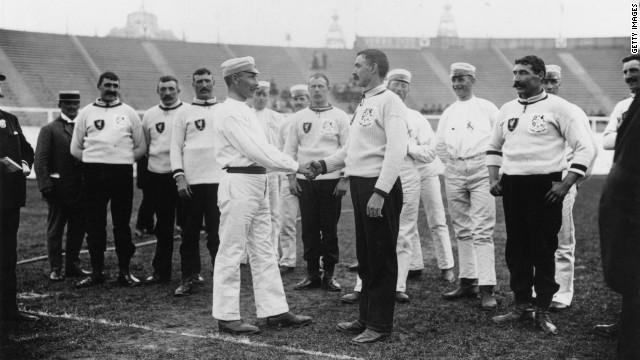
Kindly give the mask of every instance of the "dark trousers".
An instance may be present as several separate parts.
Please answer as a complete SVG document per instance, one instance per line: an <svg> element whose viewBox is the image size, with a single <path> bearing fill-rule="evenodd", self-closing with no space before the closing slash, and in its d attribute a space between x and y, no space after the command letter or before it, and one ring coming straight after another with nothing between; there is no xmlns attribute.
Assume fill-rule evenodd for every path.
<svg viewBox="0 0 640 360"><path fill-rule="evenodd" d="M339 252L337 230L337 225L340 216L342 196L333 196L338 179L309 181L301 179L297 179L302 191L299 201L301 215L302 237L304 248L303 258L307 261L314 261L309 267L314 269L321 255L325 266L332 269L339 260Z"/></svg>
<svg viewBox="0 0 640 360"><path fill-rule="evenodd" d="M79 256L85 232L84 225L84 215L81 203L75 204L70 204L65 202L60 199L47 200L48 206L47 247L50 269L60 271L62 268L62 241L65 225L67 229L65 247L65 258L66 268L70 268L73 264L79 260Z"/></svg>
<svg viewBox="0 0 640 360"><path fill-rule="evenodd" d="M104 253L106 246L107 205L110 201L113 227L114 242L119 263L120 271L128 272L129 264L136 248L132 241L131 231L129 225L132 211L133 187L132 165L112 164L103 164L83 163L83 192L87 238L93 273L97 275L102 273L104 269Z"/></svg>
<svg viewBox="0 0 640 360"><path fill-rule="evenodd" d="M393 327L393 319L395 303L395 293L398 271L396 249L399 227L399 222L403 199L401 182L399 178L385 199L382 210L382 217L374 218L367 216L366 212L368 203L371 197L378 178L352 177L350 179L350 188L354 211L356 238L356 252L358 263L358 274L362 281L362 287L359 304L359 320L372 330L379 332L391 332Z"/></svg>
<svg viewBox="0 0 640 360"><path fill-rule="evenodd" d="M512 176L505 174L501 180L507 237L505 253L506 261L511 276L510 283L517 304L530 303L532 299L532 287L536 288L536 306L546 308L551 304L552 298L560 287L555 281L555 255L558 245L558 235L562 222L562 202L552 206L545 205L544 197L551 188L553 181L562 181L561 172L542 175Z"/></svg>
<svg viewBox="0 0 640 360"><path fill-rule="evenodd" d="M153 207L154 199L152 199L152 194L153 190L151 189L155 185L149 182L142 190L142 199L138 211L136 222L136 229L141 230L145 230L149 233L153 232L154 226L154 209ZM151 180L151 176L147 175L150 180ZM175 187L175 180L174 182L174 189Z"/></svg>
<svg viewBox="0 0 640 360"><path fill-rule="evenodd" d="M635 360L640 359L640 294L622 294L622 309L618 323L619 326L617 350L617 359L626 360Z"/></svg>
<svg viewBox="0 0 640 360"><path fill-rule="evenodd" d="M19 313L16 300L17 290L16 264L17 262L17 235L20 219L20 208L0 209L0 322L10 319ZM0 324L0 330L3 330L3 324Z"/></svg>
<svg viewBox="0 0 640 360"><path fill-rule="evenodd" d="M220 212L217 203L218 184L198 184L189 186L192 192L191 198L183 199L184 203L184 225L182 233L182 243L180 247L182 278L184 279L201 272L201 266L199 246L200 232L204 218L205 226L205 230L207 234L207 245L213 265L220 243L218 232L220 221Z"/></svg>
<svg viewBox="0 0 640 360"><path fill-rule="evenodd" d="M154 273L158 275L162 278L171 278L173 247L173 235L176 205L178 196L176 185L171 173L161 174L150 172L149 175L148 193L151 204L151 215L155 213L157 220L154 231L157 239L156 252L152 264L154 269Z"/></svg>

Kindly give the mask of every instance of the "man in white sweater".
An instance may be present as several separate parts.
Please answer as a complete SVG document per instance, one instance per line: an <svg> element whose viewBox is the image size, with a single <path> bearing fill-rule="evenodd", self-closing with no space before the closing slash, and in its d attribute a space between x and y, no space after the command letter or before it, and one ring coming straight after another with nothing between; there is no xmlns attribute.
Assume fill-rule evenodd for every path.
<svg viewBox="0 0 640 360"><path fill-rule="evenodd" d="M222 171L220 166L216 161L214 145L214 125L217 120L216 113L219 106L213 94L214 79L212 74L207 68L201 68L194 71L192 78L192 83L196 96L191 105L184 105L176 116L172 137L170 156L173 175L177 185L178 195L183 200L184 226L181 234L182 242L180 247L182 279L179 286L174 292L174 296L185 296L189 294L193 284L200 285L205 283L201 273L201 262L199 246L201 228L204 219L207 245L213 267L220 241L218 233L220 221L220 213L217 202L218 187Z"/></svg>
<svg viewBox="0 0 640 360"><path fill-rule="evenodd" d="M139 280L129 272L130 261L136 249L132 241L132 236L129 224L132 210L133 190L133 163L146 153L146 145L140 118L134 109L119 101L120 81L116 73L106 72L100 75L97 86L100 92L100 97L82 109L76 119L70 148L71 154L83 162L83 194L87 240L92 266L92 275L77 283L76 287L88 287L104 282L104 253L106 246L107 205L111 202L111 211L114 240L119 266L118 282L125 286L136 286L140 284Z"/></svg>
<svg viewBox="0 0 640 360"><path fill-rule="evenodd" d="M272 246L268 189L267 170L313 174L305 165L301 165L269 143L253 110L245 103L248 98L252 97L258 87L257 77L258 71L252 56L227 60L221 65L224 79L229 89L227 98L217 113L217 120L214 126L214 139L216 160L224 170L220 183L218 199L221 214L220 231L220 247L216 258L214 272L212 316L217 319L220 330L234 334L251 334L261 331L257 327L243 322L240 313L240 262L246 248L249 255L254 286L254 295L258 318L267 318L267 325L283 327L308 325L311 321L311 317L292 314L289 310L278 268L277 257Z"/></svg>
<svg viewBox="0 0 640 360"><path fill-rule="evenodd" d="M170 157L171 140L176 116L183 104L179 97L180 89L178 80L172 76L161 76L158 81L157 92L160 98L160 104L153 107L146 111L142 120L143 130L147 145L148 166L148 193L151 203L152 213L156 214L157 219L155 233L157 240L155 255L152 264L154 270L152 275L145 279L145 283L149 284L170 282L172 272L173 242L173 233L175 218L175 213L178 196L176 185L172 172Z"/></svg>
<svg viewBox="0 0 640 360"><path fill-rule="evenodd" d="M334 277L335 264L339 261L337 226L341 211L341 201L348 188L348 178L343 176L339 170L335 172L318 176L312 181L308 180L302 175L288 174L288 180L291 194L297 197L300 206L304 252L303 258L307 263L307 276L293 288L301 290L321 287L325 290L339 292L341 287ZM288 136L285 142L285 153L300 162L307 162L316 159L327 157L335 153L346 144L348 138L349 118L345 112L328 104L328 96L331 88L327 77L322 74L314 74L309 79L309 89L311 100L311 106L290 116L290 126ZM321 279L320 268L320 256L322 260L324 273Z"/></svg>
<svg viewBox="0 0 640 360"><path fill-rule="evenodd" d="M494 309L497 305L493 290L496 280L493 234L496 212L494 199L489 192L489 175L485 162L485 153L497 117L498 109L493 103L475 96L473 92L475 81L476 67L467 63L455 63L450 66L452 87L459 99L444 111L438 124L436 148L439 157L445 165L445 186L451 219L457 240L460 272L460 283L458 288L442 296L447 300L454 300L466 297L475 297L481 292L481 307L485 310Z"/></svg>
<svg viewBox="0 0 640 360"><path fill-rule="evenodd" d="M359 344L376 342L389 337L392 331L395 303L395 290L398 274L398 264L396 254L400 217L403 199L401 182L399 176L407 150L406 107L398 96L385 88L383 81L389 69L389 64L386 55L378 49L367 49L358 53L354 66L353 77L359 87L363 87L363 96L352 118L348 144L335 155L313 163L314 171L324 174L344 168L345 174L350 180L350 191L353 203L356 234L356 249L358 264L358 274L363 282L359 305L359 316L355 321L338 323L337 330L358 335L350 341Z"/></svg>
<svg viewBox="0 0 640 360"><path fill-rule="evenodd" d="M633 100L636 93L636 89L640 80L640 55L636 54L625 57L622 61L623 65L622 71L624 79L630 90L630 97L627 98L617 103L610 116L610 119L603 133L602 145L605 150L614 150L617 135L617 131L621 124Z"/></svg>
<svg viewBox="0 0 640 360"><path fill-rule="evenodd" d="M503 197L507 238L505 257L511 276L510 285L515 296L516 308L506 315L496 316L492 320L499 325L523 319L531 319L534 314L532 306L532 286L536 293L535 324L546 334L557 334L557 329L551 321L548 312L553 296L560 286L555 282L555 253L558 247L558 234L562 221L562 202L574 183L585 174L595 155L595 149L584 125L586 114L574 105L559 97L545 92L542 86L546 71L544 61L537 56L529 55L515 61L513 82L519 97L502 106L488 147L486 163L489 169L492 195ZM566 153L566 144L575 152L571 164L567 166ZM569 170L563 180L563 170ZM499 176L500 166L504 175Z"/></svg>

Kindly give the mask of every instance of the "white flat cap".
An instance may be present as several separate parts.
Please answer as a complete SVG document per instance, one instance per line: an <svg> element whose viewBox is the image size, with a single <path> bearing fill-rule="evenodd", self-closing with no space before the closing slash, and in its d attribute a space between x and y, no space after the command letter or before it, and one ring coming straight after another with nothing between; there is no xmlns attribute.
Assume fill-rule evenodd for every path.
<svg viewBox="0 0 640 360"><path fill-rule="evenodd" d="M455 63L451 64L450 69L450 76L452 77L468 75L474 77L475 77L476 67L468 63L458 62L459 63Z"/></svg>
<svg viewBox="0 0 640 360"><path fill-rule="evenodd" d="M270 82L266 81L260 81L258 82L259 84L259 88L263 88L270 89Z"/></svg>
<svg viewBox="0 0 640 360"><path fill-rule="evenodd" d="M546 65L546 72L547 74L551 73L556 74L559 76L561 76L561 67L557 65Z"/></svg>
<svg viewBox="0 0 640 360"><path fill-rule="evenodd" d="M247 72L257 74L259 74L259 72L255 66L255 62L254 58L250 56L243 57L230 59L222 63L221 66L224 77L237 73L242 72Z"/></svg>
<svg viewBox="0 0 640 360"><path fill-rule="evenodd" d="M302 95L309 95L308 85L304 84L299 84L291 87L290 90L291 96L294 97Z"/></svg>
<svg viewBox="0 0 640 360"><path fill-rule="evenodd" d="M411 83L412 74L407 70L403 69L394 69L390 71L389 71L387 75L387 80L390 81L401 81L406 83L409 84Z"/></svg>

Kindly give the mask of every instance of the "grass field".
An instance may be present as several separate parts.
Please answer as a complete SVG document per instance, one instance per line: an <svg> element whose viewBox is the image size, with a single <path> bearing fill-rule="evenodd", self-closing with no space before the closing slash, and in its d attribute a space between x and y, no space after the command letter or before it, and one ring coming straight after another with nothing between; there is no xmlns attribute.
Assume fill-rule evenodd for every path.
<svg viewBox="0 0 640 360"><path fill-rule="evenodd" d="M552 316L561 333L555 337L544 336L528 324L516 324L502 328L493 325L489 318L496 313L503 313L512 306L513 298L508 285L509 276L504 260L505 229L501 203L497 205L498 213L495 231L498 310L494 312L481 312L476 299L449 303L441 299L441 295L455 286L441 282L425 217L421 211L419 226L427 266L421 279L409 281L407 290L412 302L396 306L394 334L388 341L365 346L356 346L349 343L350 336L335 331L334 324L357 317L357 306L340 304L339 297L353 288L356 274L347 271L345 266L355 260L355 246L352 213L344 212L339 227L341 261L336 270L337 279L343 285L343 294L320 291L292 291L293 285L304 277L300 241L298 249L297 271L282 278L292 312L313 316L314 321L310 326L298 329L275 329L267 327L265 319L256 319L249 269L243 267L241 305L243 318L263 328L262 334L249 337L218 336L216 322L211 316L211 267L206 247L202 246L204 275L208 282L187 298L173 298L172 293L179 283L179 240L175 241L173 281L169 284L125 289L113 283L117 274L116 256L112 251L105 257L111 281L91 289L75 289L71 278L57 284L47 281L48 265L46 260L18 266L19 304L25 310L47 314L39 323L18 325L12 337L18 344L0 349L0 359L297 359L344 358L387 359L613 359L616 341L599 338L591 333L592 325L614 321L620 306L620 298L604 286L601 273L597 220L597 206L604 177L596 176L581 187L574 210L577 240L574 304L569 311ZM19 260L46 255L46 204L41 200L34 181L29 181L27 207L23 209L18 248ZM150 275L154 246L138 247L132 263L132 272L141 278ZM343 209L351 209L350 199L345 198ZM140 192L136 190L135 207L140 202ZM80 257L88 268L88 254Z"/></svg>

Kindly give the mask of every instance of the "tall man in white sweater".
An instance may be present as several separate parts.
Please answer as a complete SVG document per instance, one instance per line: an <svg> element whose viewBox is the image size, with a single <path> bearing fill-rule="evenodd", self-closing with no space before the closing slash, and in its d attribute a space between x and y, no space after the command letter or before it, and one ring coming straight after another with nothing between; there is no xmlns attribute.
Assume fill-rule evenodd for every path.
<svg viewBox="0 0 640 360"><path fill-rule="evenodd" d="M192 284L205 284L201 274L201 261L199 248L200 232L204 218L207 244L212 264L214 263L220 242L219 237L220 212L217 203L217 193L222 170L216 160L213 140L218 104L213 94L214 79L211 72L205 68L199 68L192 74L192 83L196 96L191 105L184 105L175 117L170 153L171 165L179 196L183 200L184 218L184 226L181 234L182 242L180 246L182 281L174 293L175 297L189 295Z"/></svg>
<svg viewBox="0 0 640 360"><path fill-rule="evenodd" d="M144 280L148 284L170 282L172 271L173 241L173 233L175 218L175 211L178 198L175 181L173 177L170 158L170 152L172 136L176 115L183 105L179 97L180 89L178 80L172 76L161 76L157 85L157 92L160 98L160 104L153 107L146 111L142 119L143 130L148 148L147 152L148 160L148 193L151 203L152 213L156 214L157 220L154 233L157 239L155 255L152 263L153 269L153 274Z"/></svg>
<svg viewBox="0 0 640 360"><path fill-rule="evenodd" d="M554 294L560 286L555 282L555 255L558 245L558 234L562 221L562 201L578 178L584 176L595 155L595 148L583 124L586 116L579 108L563 99L545 92L542 86L546 71L544 61L537 56L529 55L515 61L513 82L519 97L502 106L487 152L487 163L490 173L491 195L503 197L507 238L505 257L511 275L510 286L515 295L516 308L511 312L491 319L496 323L500 324L531 318L534 313L531 307L533 286L536 293L536 307L535 318L536 326L547 334L557 334L557 328L551 323L548 311ZM575 151L571 165L567 167L565 143ZM504 171L501 180L498 174L501 166ZM562 179L562 172L568 168L568 174Z"/></svg>
<svg viewBox="0 0 640 360"><path fill-rule="evenodd" d="M311 322L311 317L292 314L289 310L278 268L277 257L272 246L268 188L267 169L286 172L297 172L313 174L305 165L301 165L269 144L254 111L244 102L252 96L258 87L257 77L258 71L252 56L227 60L222 65L223 76L229 90L227 99L219 110L214 128L214 142L217 162L224 170L220 183L218 201L221 213L220 246L215 262L214 275L212 316L218 320L219 330L235 334L248 334L260 332L258 327L242 322L240 311L240 262L246 248L249 255L254 286L254 294L258 318L267 318L267 324L274 326L302 326Z"/></svg>
<svg viewBox="0 0 640 360"><path fill-rule="evenodd" d="M106 72L99 77L97 86L101 95L95 102L84 107L77 116L70 148L71 154L83 162L83 193L87 239L93 274L77 283L76 287L87 287L104 282L104 253L106 246L107 204L111 202L114 241L118 258L119 270L118 282L125 286L135 286L141 284L139 280L129 272L130 261L135 251L129 224L132 210L133 190L133 163L146 153L146 145L140 118L134 109L119 100L120 81L116 73Z"/></svg>
<svg viewBox="0 0 640 360"><path fill-rule="evenodd" d="M489 175L485 162L485 153L497 117L498 109L493 103L475 96L473 92L475 81L476 67L467 63L455 63L450 66L452 87L459 99L444 111L438 124L436 149L440 158L445 165L445 186L451 219L458 244L459 271L460 284L458 288L442 296L447 300L453 300L465 297L476 297L479 291L482 293L481 305L484 310L494 309L497 305L493 291L496 281L493 235L496 214L495 201L489 192Z"/></svg>
<svg viewBox="0 0 640 360"><path fill-rule="evenodd" d="M356 231L356 249L358 264L358 273L363 283L359 306L359 316L354 322L338 323L337 330L358 335L350 341L358 344L377 342L390 336L393 326L393 318L395 303L395 291L398 274L398 264L396 254L400 217L403 199L401 182L399 176L407 150L406 108L399 97L385 88L383 81L389 69L389 64L386 55L378 49L367 49L358 53L354 66L353 77L357 84L363 88L363 96L352 118L348 144L333 156L312 163L314 170L324 174L345 167L345 176L349 176Z"/></svg>
<svg viewBox="0 0 640 360"><path fill-rule="evenodd" d="M281 213L280 222L280 234L279 241L282 254L279 261L281 275L293 272L295 268L297 259L296 253L297 249L296 243L297 241L296 226L299 209L299 205L298 198L291 194L287 175L281 173L280 194ZM298 84L291 87L290 90L295 113L301 111L309 107L309 102L310 96L307 84ZM283 145L278 149L283 151L285 141L288 137L291 121L291 115L283 119L280 128L280 137Z"/></svg>
<svg viewBox="0 0 640 360"><path fill-rule="evenodd" d="M339 261L339 252L337 226L341 211L341 201L348 188L349 180L338 171L319 176L313 181L308 180L302 175L288 174L288 180L291 194L297 197L300 206L304 252L303 258L307 263L307 276L293 289L300 290L322 287L326 290L340 292L341 287L334 277L335 264ZM335 153L346 144L348 138L349 118L345 112L328 104L328 95L331 89L328 78L322 74L314 74L309 79L309 90L311 98L311 106L291 115L289 133L285 143L285 153L300 162L307 162L315 159L327 157ZM324 275L320 277L320 257L322 257Z"/></svg>

